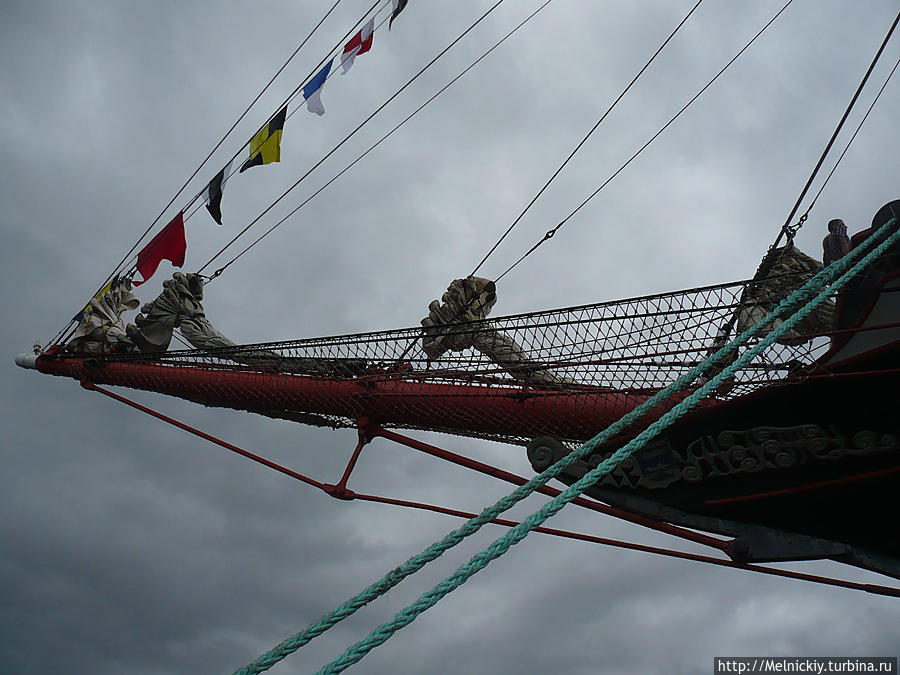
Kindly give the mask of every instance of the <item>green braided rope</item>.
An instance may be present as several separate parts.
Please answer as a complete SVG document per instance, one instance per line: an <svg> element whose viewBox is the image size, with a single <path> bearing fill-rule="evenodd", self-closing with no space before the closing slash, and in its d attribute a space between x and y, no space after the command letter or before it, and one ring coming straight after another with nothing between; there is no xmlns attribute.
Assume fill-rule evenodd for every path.
<svg viewBox="0 0 900 675"><path fill-rule="evenodd" d="M238 671L234 675L252 675L266 670L313 639L352 614L367 603L385 593L404 579L457 544L556 476L577 460L589 454L597 447L619 433L660 403L687 385L762 329L781 314L791 309L819 285L846 269L853 260L874 243L875 237L870 237L862 245L818 273L800 289L779 304L769 315L650 399L627 414L589 441L474 518L389 573L304 630L285 640Z"/></svg>
<svg viewBox="0 0 900 675"><path fill-rule="evenodd" d="M346 650L340 657L323 667L317 674L339 673L360 660L371 650L387 641L394 633L409 624L418 616L503 554L586 490L609 473L622 461L639 449L659 433L670 426L735 372L810 313L889 246L900 239L898 230L833 283L823 290L756 345L688 397L675 406L632 440L575 483L477 555L451 575L375 630L367 637Z"/></svg>

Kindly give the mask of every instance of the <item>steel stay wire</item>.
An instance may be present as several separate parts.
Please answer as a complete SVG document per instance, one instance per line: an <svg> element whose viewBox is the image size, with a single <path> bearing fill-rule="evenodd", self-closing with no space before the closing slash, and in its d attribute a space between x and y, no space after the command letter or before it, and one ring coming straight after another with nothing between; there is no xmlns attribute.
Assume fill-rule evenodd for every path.
<svg viewBox="0 0 900 675"><path fill-rule="evenodd" d="M489 257L500 245L569 162L587 141L590 137L647 69L704 0L698 0L695 4L653 54L649 59L601 116L593 126L550 177L476 266L470 276L474 276Z"/></svg>
<svg viewBox="0 0 900 675"><path fill-rule="evenodd" d="M223 177L223 184L231 177L240 172L240 168L234 164L234 160L249 146L249 141L230 159L231 169L227 175ZM287 114L285 122L299 112L303 107L307 105L308 99L304 99L295 109ZM188 222L193 215L203 208L204 203L201 203L195 208L187 213L184 217L184 223ZM187 204L184 210L186 211L199 200L206 188L205 188L195 195ZM301 89L298 87L279 109L289 106ZM373 30L373 34L386 22L389 20L389 16L385 16ZM326 81L337 75L338 69L333 67L326 77ZM349 59L342 56L339 66L343 66L344 62ZM373 15L377 17L387 5Z"/></svg>
<svg viewBox="0 0 900 675"><path fill-rule="evenodd" d="M807 193L819 170L824 162L843 126L854 106L875 66L888 43L900 19L899 11L888 32L875 55L852 98L814 168L808 180L769 250L775 250L784 235L788 234L790 240L805 221L809 210L795 227L791 227L790 223Z"/></svg>
<svg viewBox="0 0 900 675"><path fill-rule="evenodd" d="M243 119L279 75L297 55L303 47L339 4L343 0L336 0L334 4L311 30L294 51L237 119L177 192L141 235L131 248L114 268L113 272L102 282L97 290L91 297L95 297L105 285L113 279L141 242L157 223L217 150ZM50 342L56 344L75 320L70 320ZM374 8L381 0L377 0L373 7ZM196 200L195 196L191 203Z"/></svg>
<svg viewBox="0 0 900 675"><path fill-rule="evenodd" d="M800 289L796 290L763 319L736 338L729 346L741 343L743 339L771 323L774 318L787 311L791 312L781 325L772 329L767 336L669 411L555 498L533 513L505 536L498 539L416 600L322 668L317 673L339 673L360 660L372 650L384 643L391 637L506 552L583 492L695 406L759 353L793 326L804 315L828 299L874 259L900 240L900 231L896 215L879 233L867 238L876 241L890 224L896 229L851 267L852 262L862 254L863 246L824 269ZM540 474L552 474L555 468L561 469L592 450L608 432L608 428ZM680 379L692 380L698 371L719 362L724 355L724 348L705 361L704 365ZM480 521L495 509L486 509L476 520ZM259 672L250 669L252 664L239 673ZM396 568L387 577L393 577L398 572ZM520 489L509 496L525 492ZM876 242L868 241L869 247Z"/></svg>
<svg viewBox="0 0 900 675"><path fill-rule="evenodd" d="M198 270L200 274L208 267L244 234L283 199L307 177L350 139L364 126L388 105L427 70L505 1L498 0L489 8L473 23L467 28L385 101L348 134L280 196L237 234ZM219 269L213 273L212 278L218 275Z"/></svg>
<svg viewBox="0 0 900 675"><path fill-rule="evenodd" d="M301 82L282 102L264 124L259 127L257 133L270 123L278 112L293 102L301 92L306 83L318 72L328 59L328 55L334 54L342 46L344 41L358 28L365 18L382 0L377 0L356 23L347 32L327 54L310 72ZM235 153L229 162L233 166L228 178L240 171L234 165L234 161L251 144L252 136ZM185 211L196 202L202 196L206 186L185 205ZM290 118L306 105L309 99L305 99L291 112L286 116L286 120ZM332 68L326 77L326 81L336 74L337 70ZM387 8L387 4L376 11L372 18L377 16ZM373 35L388 18L385 17L373 31ZM341 56L340 66L348 59ZM335 54L331 58L332 62L339 55Z"/></svg>
<svg viewBox="0 0 900 675"><path fill-rule="evenodd" d="M237 672L243 675L262 672L351 615L363 606L386 592L481 528L489 519L507 510L564 470L566 466L591 452L596 446L605 442L645 415L666 396L688 385L713 365L730 358L730 351L747 341L784 312L798 312L798 305L812 305L805 293L822 287L827 280L842 275L839 280L843 284L866 262L886 248L887 242L895 242L900 236L899 230L869 252L878 237L870 237L846 256L820 271L804 285L784 300L762 320L745 331L710 356L699 366L681 377L649 400L621 418L592 439L509 495L487 508L475 519L466 523L446 537L432 545L357 594L318 621L280 643ZM699 391L710 392L743 363L761 351L760 347L786 331L795 322L792 315L759 344L740 357L707 382ZM862 262L853 265L862 256Z"/></svg>
<svg viewBox="0 0 900 675"><path fill-rule="evenodd" d="M884 90L892 78L900 64L900 58L898 58L878 92L843 150L806 210L801 219L805 219L811 211L849 149L874 108Z"/></svg>
<svg viewBox="0 0 900 675"><path fill-rule="evenodd" d="M348 165L319 188L296 207L220 268L223 271L238 259L259 243L274 230L286 221L333 183L409 121L485 58L547 6L553 0L545 0L541 5L473 62L440 89L410 114L355 159Z"/></svg>
<svg viewBox="0 0 900 675"><path fill-rule="evenodd" d="M294 89L282 102L276 109L259 128L254 134L259 132L259 130L263 129L266 125L270 123L277 113L294 99L302 89L304 83L308 81L324 64L330 54L331 54L340 47L349 35L355 31L365 18L382 0L377 0L363 15L347 32L344 37L342 37L334 47L327 53L326 57L323 57L319 63L314 67L306 77L301 80L301 84L294 88ZM233 164L234 160L243 152L243 150L249 146L252 140L252 135L251 138L244 142L240 148L234 153L229 161L225 165ZM191 198L185 206L183 210L186 210L199 199L205 190L206 186L205 184L203 188ZM120 263L120 267L128 258L128 254L129 256L134 250L140 242L137 243L129 252L125 259ZM168 209L174 201L174 197L171 203L165 208ZM141 237L146 236L147 232L149 232L149 228ZM195 172L191 178L195 177L198 172ZM217 149L221 145L221 141L216 147ZM134 266L131 266L130 271L134 270ZM260 97L265 90L265 89L260 93ZM232 171L229 176L233 175L234 171ZM312 33L306 38L311 37ZM265 86L268 88L269 84ZM209 159L207 158L204 163ZM288 64L286 62L285 66ZM213 151L214 153L215 147Z"/></svg>
<svg viewBox="0 0 900 675"><path fill-rule="evenodd" d="M550 230L497 278L495 282L500 280L545 242L553 237L560 228L564 225L586 205L607 185L635 159L658 137L672 124L715 82L778 18L794 1L788 0L774 16L743 46L707 84L703 87L671 118L625 162L573 210L554 227Z"/></svg>
<svg viewBox="0 0 900 675"><path fill-rule="evenodd" d="M566 160L554 174L553 177L551 177L550 181L548 181L535 198L529 204L520 216L520 217L516 219L516 220L510 228L510 229L518 222L521 217L521 215L524 215L525 211L529 210L528 209L540 195L553 179L559 172L562 168L577 151L580 148L590 135L597 127L602 120L609 112L618 100L620 100L624 94L628 89L634 82L637 78L646 68L646 67L650 65L650 61L651 63L653 59L652 57L651 59L638 74L635 78L628 86L616 100L617 101L612 104L614 105L609 107L611 108L608 110L607 111L598 123L592 129L588 134L576 148L569 156ZM526 257L541 244L547 239L552 237L555 233L565 222L569 218L575 213L573 211L573 214L571 214L552 230L545 235L545 238L540 241L531 249L515 263L501 275L501 277L498 277L498 280L504 276L508 272ZM287 217L286 217L280 221L268 231L258 239L249 247L246 249L245 249L238 254L235 259L244 253L251 247L257 243L271 231L271 229L273 229L282 223ZM252 104L251 102L251 106L255 103L265 90L272 82L275 78L284 68L287 64L287 61L282 67L276 74L272 79L260 93L256 98ZM343 170L340 174L327 183L315 193L308 199L300 205L302 207L303 205L309 201L309 199L310 199L318 194L321 190L339 177L343 172ZM479 267L487 258L490 254L499 244L502 240L510 230L507 230L507 231L495 245L488 254L482 261L482 263L479 263ZM697 4L692 8L690 13L685 17L679 25L678 27L680 27L687 19L690 15L699 5L702 0L699 0ZM879 56L887 41L890 36L890 31L885 39L885 41L882 45L882 48L879 50ZM306 41L305 39L304 41L295 51L293 55L289 58L288 63L292 57L296 55L296 54ZM238 122L239 122L250 108L249 105L248 107L238 120ZM870 71L871 73L871 71L875 64L874 60L871 66L870 66L869 72L868 72L867 72L866 76L867 78ZM361 159L366 153L362 153L364 154L362 155L350 165L351 166ZM202 192L196 196L188 205L189 206L199 197ZM834 172L837 166L837 163L834 168L833 166L831 173L829 175L829 179ZM316 29L320 24L321 26L322 21L324 21L325 17L326 19L328 15L327 13L326 16L317 24ZM655 57L666 43L664 42L662 46L659 48L654 56ZM292 100L290 99L295 95L298 90L299 92L299 86L291 96L288 100ZM301 207L298 207L296 209L289 214L288 213L288 217L294 213ZM820 193L821 194L822 189L824 189L824 183L821 189L820 189L818 194L816 195L816 199ZM896 18L893 27L892 25L891 31L893 31L893 29L896 25L897 21ZM329 13L336 7L337 3L335 3L335 5L329 11ZM671 39L672 35L674 35L674 31L673 34L668 37L666 41L667 43L669 39ZM639 155L642 149L643 151L643 148L640 149L636 155L631 158L633 159L638 153ZM594 194L600 190L606 183L605 183L599 188L598 189ZM841 159L844 155L844 152L845 154L847 150L846 147L843 154L842 152ZM621 167L620 170L626 166L627 166L628 162L626 162L626 164ZM307 41L312 34L311 32L310 35L306 37ZM650 142L649 140L648 142L644 147L650 143L653 139L652 137ZM194 174L195 176L200 167L198 167L198 170L194 172L193 176ZM373 9L378 3L376 2L372 7ZM610 180L617 174L613 174L613 176L611 176L609 180ZM60 335L66 330L64 327L63 331L61 331ZM236 124L232 126L232 129L236 126L237 122L234 123ZM207 160L208 160L212 153L212 151L207 158ZM592 198L595 195L590 195L592 196L588 198L588 200ZM220 144L221 146L221 140L220 143L215 147L218 148ZM239 150L238 153L235 154L235 157L241 152ZM71 325L72 322L70 321L69 325L68 323L67 326L67 327ZM230 132L231 130L228 130L230 131L226 133L226 137ZM192 215L193 211L192 213L188 215L188 218ZM900 19L900 15L899 13L897 18ZM376 146L372 146L372 148L370 148L370 150L374 148ZM228 263L229 264L234 261L234 259ZM855 138L856 133L855 132L853 137ZM584 204L583 204L578 208L580 209ZM858 90L857 92L857 96L858 96L859 92ZM840 158L839 157L838 163L840 162ZM348 165L347 169L351 168L349 166ZM876 55L876 61L878 56L878 55ZM692 101L688 103L689 106ZM858 126L857 131L858 133L859 128ZM53 340L55 341L59 336ZM659 130L661 131L657 133L661 133L662 130ZM135 247L132 247L132 252L134 248ZM846 114L848 113L845 113L845 117L846 119ZM853 139L851 137L851 143ZM814 204L815 202L815 198L813 202ZM313 30L314 33L315 29L315 27ZM676 32L678 29L679 28L676 28ZM861 89L862 85L862 83L860 86ZM812 204L810 207L811 210L812 206ZM882 89L882 91L884 87L883 85ZM871 111L871 106L869 110ZM848 144L848 149L849 147L849 142ZM204 160L204 164L206 161L206 160ZM828 178L827 180L826 178L826 184L827 182ZM180 193L182 191L179 191L179 195ZM576 209L576 213L577 211L579 209ZM890 76L887 78L890 79ZM865 77L864 80L863 82L865 82ZM849 107L848 110L847 112L849 112ZM824 159L824 154L823 157L822 159ZM323 62L324 64L324 60L323 58ZM856 97L854 97L854 101L855 99ZM876 96L876 100L877 102L877 98ZM381 140L385 140L383 139L385 138L381 139ZM233 160L234 158L232 158L232 162ZM820 159L820 163L821 165L821 161ZM702 93L702 89L701 92L699 93ZM429 101L429 103L431 99L432 100L431 98ZM865 121L865 117L864 120L862 121ZM382 141L379 141L379 142L380 143ZM338 0L339 3L340 0ZM790 4L790 2L787 3ZM541 9L543 7L542 5ZM365 13L368 14L368 13L369 12ZM730 64L731 63L727 64L730 65ZM418 112L418 111L419 110L415 111ZM370 9L371 12L371 7ZM348 34L349 36L349 31ZM880 96L880 91L879 94ZM874 101L873 104L874 106ZM842 122L843 124L843 119ZM223 139L224 141L224 136ZM215 149L214 147L214 149L213 152ZM631 161L630 159L629 162ZM202 163L201 166L203 165ZM177 193L176 196L177 198ZM136 247L137 243L135 246ZM208 262L207 265L209 264ZM205 265L204 268L206 267ZM477 267L476 270L477 272ZM413 114L415 114L414 112ZM836 131L835 133L837 133ZM389 133L388 135L390 135ZM313 168L315 168L314 166ZM616 173L618 173L617 171ZM609 182L608 180L607 182ZM282 196L284 196L283 194ZM156 222L155 220L154 222ZM239 234L238 236L240 236ZM380 13L380 10L379 11ZM777 15L776 16L777 18ZM354 27L355 29L355 26ZM351 30L352 32L352 29ZM727 69L727 66L726 67ZM896 66L895 67L896 69ZM452 82L451 83L452 85ZM698 95L699 97L699 94ZM427 102L426 103L427 105ZM852 106L852 103L851 104ZM296 113L296 110L295 111ZM683 110L682 111L683 113ZM868 113L867 114L868 116ZM677 118L677 115L676 116ZM396 131L396 128L395 129ZM655 136L654 137L655 139ZM377 146L377 143L376 144ZM246 147L246 144L245 145ZM830 147L830 144L829 145ZM346 172L346 169L345 170ZM183 191L183 188L182 189ZM173 199L174 201L174 198ZM171 202L170 203L171 205ZM157 219L158 221L158 218ZM252 223L251 224L252 226ZM152 225L151 226L152 228ZM145 233L146 235L146 232ZM226 266L227 268L227 265ZM474 272L473 273L474 275Z"/></svg>
<svg viewBox="0 0 900 675"><path fill-rule="evenodd" d="M495 244L493 247L477 266L470 276L473 276L484 262L503 240L521 219L562 170L610 113L617 104L652 63L662 50L680 29L702 2L702 0L698 0L685 17L679 23L625 88L608 108L600 118L578 144L575 148L557 169L550 178ZM519 28L523 25L519 24L511 33L506 36L485 53L469 67L447 85L448 87L495 48ZM413 347L418 338L415 338L397 360L402 360ZM329 182L296 209L286 216L285 219L291 215L297 210L314 197L332 181ZM241 255L254 245L270 232L266 232L264 235L236 256L235 259ZM543 4L530 16L523 21L523 24L529 20L535 14L541 10L547 3ZM476 298L472 298L461 311L469 309ZM438 92L435 96L428 100L422 107L427 104L443 91L446 87ZM371 147L368 151L354 161L352 165L376 146ZM271 228L272 230L283 222L283 220ZM387 135L374 145L377 145L387 137ZM409 118L396 127L398 128L409 119ZM395 127L388 135L396 130ZM417 109L413 115L419 111Z"/></svg>
<svg viewBox="0 0 900 675"><path fill-rule="evenodd" d="M856 582L777 568L772 568L659 547L552 528L538 527L534 531L549 535L662 556L801 580L887 596L900 596L900 589L881 585ZM81 385L86 389L97 392L163 421L268 468L327 493L327 485L261 456L234 445L90 382L85 382ZM431 512L463 519L475 518L477 514L443 506L357 492L353 491L351 499ZM518 526L519 522L498 518L489 522L503 527L512 528Z"/></svg>
<svg viewBox="0 0 900 675"><path fill-rule="evenodd" d="M810 205L794 226L789 225L831 149L835 141L861 93L868 79L890 39L900 19L900 11L896 17L880 46L844 112L839 122L809 177L807 182L780 230L775 240L768 250L770 253L776 249L782 238L787 233L789 243L806 221L817 199L822 192L865 121L868 115L893 73L893 69L843 151ZM738 317L734 314L729 321L722 327L721 333L724 338L730 334ZM784 250L772 264L776 264L784 254ZM768 264L765 258L758 269L762 270L764 264ZM741 294L743 298L750 286Z"/></svg>

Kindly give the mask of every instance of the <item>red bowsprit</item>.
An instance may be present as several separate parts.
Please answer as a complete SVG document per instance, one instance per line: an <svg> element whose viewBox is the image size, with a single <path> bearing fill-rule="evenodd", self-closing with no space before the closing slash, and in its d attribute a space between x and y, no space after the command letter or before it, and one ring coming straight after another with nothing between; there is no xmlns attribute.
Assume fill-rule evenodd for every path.
<svg viewBox="0 0 900 675"><path fill-rule="evenodd" d="M525 446L533 468L539 473L654 396L723 347L801 282L777 267L780 260L797 255L788 247L771 252L752 280L611 302L490 319L484 318L496 298L493 283L472 277L454 282L419 328L252 345L232 344L210 326L201 309L202 284L195 275L177 275L147 315L140 323L146 330L156 312L163 325L178 326L197 349L166 352L169 337L126 330L117 346L90 342L93 334L84 332L77 345L97 346L94 355L58 348L21 362L42 372L74 378L99 391L101 385L117 385L313 425L357 428L360 440L342 477L334 484L302 479L340 499L362 499L347 486L355 462L367 442L377 436L518 485L526 480L396 432L403 429L443 432ZM842 291L742 367L710 396L588 488L577 504L725 551L737 564L828 558L900 578L900 542L891 534L900 506L900 428L891 402L900 387L900 253L896 245L850 281ZM656 402L638 419L560 473L557 479L572 485L692 391L690 387ZM711 377L733 362L744 347L728 348L704 376ZM559 494L547 485L544 494Z"/></svg>

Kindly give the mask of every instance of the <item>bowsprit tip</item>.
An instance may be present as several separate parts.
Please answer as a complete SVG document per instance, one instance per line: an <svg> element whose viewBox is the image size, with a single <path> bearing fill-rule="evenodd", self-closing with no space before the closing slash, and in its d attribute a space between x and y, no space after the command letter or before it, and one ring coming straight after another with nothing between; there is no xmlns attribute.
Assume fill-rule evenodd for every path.
<svg viewBox="0 0 900 675"><path fill-rule="evenodd" d="M36 370L36 363L37 355L30 353L20 353L15 358L15 364L23 368Z"/></svg>

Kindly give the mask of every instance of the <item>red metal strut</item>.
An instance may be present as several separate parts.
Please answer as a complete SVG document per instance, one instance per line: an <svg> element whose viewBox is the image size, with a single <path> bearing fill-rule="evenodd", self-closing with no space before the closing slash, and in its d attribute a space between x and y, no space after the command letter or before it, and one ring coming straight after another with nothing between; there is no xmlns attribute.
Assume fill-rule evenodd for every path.
<svg viewBox="0 0 900 675"><path fill-rule="evenodd" d="M620 509L583 497L577 497L572 504L624 520L655 530L720 550L727 553L730 541L703 534ZM375 425L369 428L368 432L372 437L379 436L458 465L499 479L515 485L523 485L528 482L526 478L428 444ZM557 497L562 491L545 485L540 487L536 491L551 497Z"/></svg>
<svg viewBox="0 0 900 675"><path fill-rule="evenodd" d="M360 420L359 441L339 483L335 485L325 484L190 426L120 395L102 388L85 379L80 384L86 389L100 393L283 474L319 489L337 498L351 500L355 499L420 509L468 519L475 518L476 514L434 505L352 492L346 486L346 482L353 470L363 447L375 436L380 436L490 475L518 484L525 479L515 475L375 426L368 426L365 420ZM535 530L550 535L575 539L621 548L799 580L834 586L886 596L900 597L900 588L854 582L787 570L714 558L691 553L542 527ZM614 515L618 510L600 503L584 500L587 508ZM520 522L493 518L492 523L508 527L516 527ZM645 519L623 511L633 523ZM662 526L668 524L652 521L648 526ZM544 487L550 492L539 491L551 495L560 491Z"/></svg>

